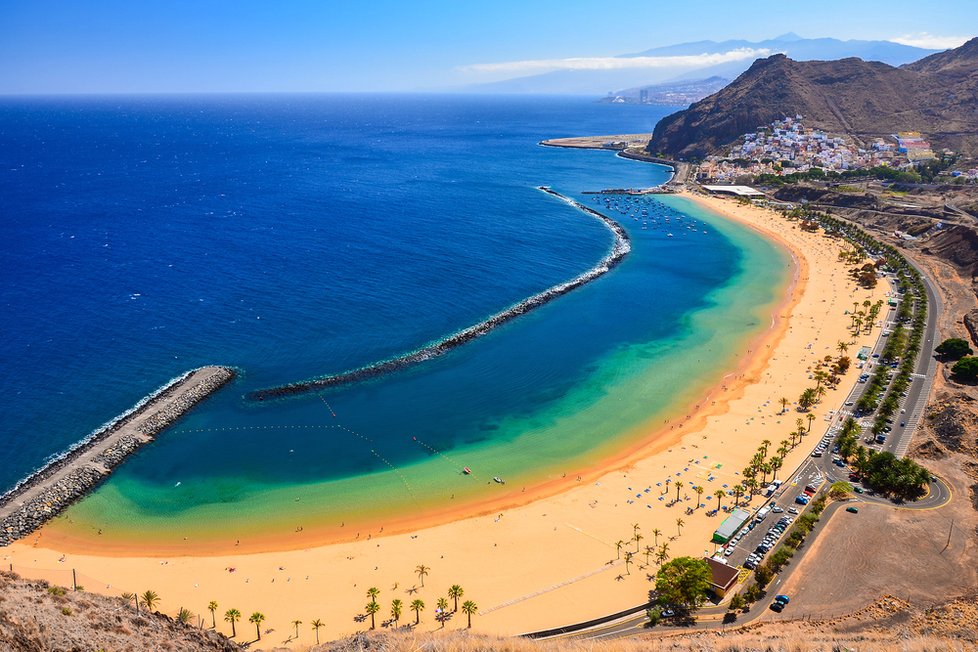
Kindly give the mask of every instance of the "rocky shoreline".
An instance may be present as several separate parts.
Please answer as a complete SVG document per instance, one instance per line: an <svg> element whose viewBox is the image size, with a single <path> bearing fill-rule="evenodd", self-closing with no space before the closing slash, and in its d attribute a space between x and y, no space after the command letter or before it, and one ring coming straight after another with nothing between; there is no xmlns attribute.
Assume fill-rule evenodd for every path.
<svg viewBox="0 0 978 652"><path fill-rule="evenodd" d="M175 379L143 400L134 408L108 424L65 453L31 475L0 497L0 548L27 536L95 487L131 454L150 441L161 431L179 419L197 404L234 379L236 372L228 367L205 367L190 371Z"/></svg>
<svg viewBox="0 0 978 652"><path fill-rule="evenodd" d="M630 238L622 226L610 217L542 185L538 189L569 204L585 213L602 221L613 234L615 239L611 252L593 267L575 278L547 289L493 315L481 322L413 352L354 370L310 380L266 389L257 390L246 395L247 400L258 401L273 398L280 398L371 379L389 373L432 359L488 333L494 329L604 275L621 262L631 249Z"/></svg>

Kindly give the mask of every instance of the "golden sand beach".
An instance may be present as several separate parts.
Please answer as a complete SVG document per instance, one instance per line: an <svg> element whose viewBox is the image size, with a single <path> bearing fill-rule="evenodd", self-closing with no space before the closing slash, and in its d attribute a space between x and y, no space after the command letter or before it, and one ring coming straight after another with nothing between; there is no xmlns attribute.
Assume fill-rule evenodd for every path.
<svg viewBox="0 0 978 652"><path fill-rule="evenodd" d="M161 595L160 610L173 614L182 606L202 615L209 626L208 601L218 601L217 629L231 633L221 614L233 606L245 616L259 610L266 615L264 645L282 644L301 651L316 641L308 623L318 618L326 625L319 633L323 641L369 628L370 618L363 619L368 587L380 589L378 624L387 620L391 599L405 602L401 625L416 620L408 605L417 598L426 602L419 627L436 630L435 603L454 584L462 585L465 597L479 604L472 626L482 632L512 634L585 620L644 603L651 585L643 553L626 569L615 542L632 551L667 542L670 556L712 554L711 534L723 518L707 515L716 505L715 490L740 482L740 473L763 439L777 447L804 414L790 408L782 414L781 396L794 402L804 389L814 385L808 374L825 355L837 355L838 341L852 342L850 354L877 339L879 328L854 338L845 313L855 301L883 299L885 283L870 292L856 287L837 258L840 242L804 231L772 211L730 200L696 195L689 198L718 213L755 229L787 248L792 254L793 278L783 302L775 308L770 327L743 350L738 368L728 370L709 393L698 400L679 423L648 423L642 444L579 474L520 496L522 504L486 505L482 514L457 513L450 523L434 526L406 514L405 533L364 532L359 541L298 550L160 558L141 557L136 550L65 552L47 529L2 551L0 558L23 575L69 584L73 567L87 590L114 595L151 589ZM812 433L786 459L780 476L788 476L806 457L859 374L854 367L814 410ZM444 626L448 629L465 628L465 615L457 612ZM703 506L685 513L697 504L692 485L704 485ZM678 479L684 483L679 504L670 506ZM419 564L430 568L423 580L414 572ZM239 623L240 639L254 630ZM295 641L292 620L303 620ZM636 523L642 540L632 541Z"/></svg>

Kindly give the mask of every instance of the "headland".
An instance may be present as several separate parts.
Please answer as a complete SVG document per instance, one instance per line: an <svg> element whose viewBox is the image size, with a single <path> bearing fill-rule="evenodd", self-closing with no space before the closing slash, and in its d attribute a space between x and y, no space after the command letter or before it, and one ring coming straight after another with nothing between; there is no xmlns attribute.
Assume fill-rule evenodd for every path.
<svg viewBox="0 0 978 652"><path fill-rule="evenodd" d="M154 439L158 433L176 421L197 404L232 380L236 373L228 367L209 366L192 370L174 379L144 399L134 407L47 464L0 497L0 548L27 536L91 490L127 457Z"/></svg>

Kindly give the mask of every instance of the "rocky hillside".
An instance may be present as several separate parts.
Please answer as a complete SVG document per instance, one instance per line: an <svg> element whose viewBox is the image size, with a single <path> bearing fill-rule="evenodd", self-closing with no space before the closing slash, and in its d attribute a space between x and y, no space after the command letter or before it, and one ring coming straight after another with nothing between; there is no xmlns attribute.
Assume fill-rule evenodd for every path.
<svg viewBox="0 0 978 652"><path fill-rule="evenodd" d="M12 573L0 572L0 649L4 652L82 652L107 651L240 652L243 648L214 632L185 625L160 614L137 613L122 599L66 590L44 582L22 580Z"/></svg>
<svg viewBox="0 0 978 652"><path fill-rule="evenodd" d="M957 48L899 67L853 58L830 61L795 61L781 54L758 60L733 82L718 92L660 121L654 131L648 150L683 158L710 154L733 142L741 135L785 116L804 115L807 124L835 133L848 134L860 141L905 130L917 130L926 133L936 147L947 147L974 156L978 155L978 37Z"/></svg>

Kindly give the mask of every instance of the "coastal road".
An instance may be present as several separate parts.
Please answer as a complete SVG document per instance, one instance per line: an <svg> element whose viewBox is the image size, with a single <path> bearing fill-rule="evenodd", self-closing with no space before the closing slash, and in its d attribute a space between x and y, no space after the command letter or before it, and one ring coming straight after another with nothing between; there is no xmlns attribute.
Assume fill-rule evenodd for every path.
<svg viewBox="0 0 978 652"><path fill-rule="evenodd" d="M914 265L922 278L927 300L927 320L915 371L914 378L902 407L907 411L900 414L901 419L897 421L884 449L889 451L900 457L904 457L909 449L916 428L923 415L937 371L937 361L934 354L934 349L937 344L937 320L942 310L942 304L929 277L918 267ZM899 426L904 421L907 426Z"/></svg>
<svg viewBox="0 0 978 652"><path fill-rule="evenodd" d="M937 368L934 352L937 322L942 306L929 277L915 265L923 280L927 301L927 320L913 380L901 405L903 412L899 413L884 445L874 447L891 452L900 457L905 456L916 428L923 414ZM803 514L806 507L794 504L794 498L809 483L823 492L836 480L848 480L849 468L835 465L830 454L817 458L810 458L803 462L771 497L762 501L756 509L769 505L785 510L779 513L769 513L764 523L756 523L751 530L747 530L726 560L730 565L741 566L749 553L755 549L772 525L782 516L797 517L786 510L793 509ZM925 497L911 503L896 504L888 499L868 493L857 494L853 501L829 503L808 539L817 536L831 517L841 508L860 502L875 503L907 509L935 509L947 504L951 498L951 488L940 478L934 478ZM649 631L645 614L639 613L562 635L554 638L595 639L630 636ZM747 621L738 618L738 627L766 615L774 596L812 546L803 546L767 590L767 597L752 609L753 616ZM853 405L865 390L866 384L856 383L845 400L843 409L834 415L822 439L833 438L840 424L851 413L844 407ZM724 626L725 608L715 606L702 609L697 615L696 629L714 629ZM883 333L893 327L892 316L896 309L888 311L868 361L875 361L871 354L880 354L887 341ZM659 631L690 631L686 626L671 626L665 619ZM896 295L893 277L886 277ZM830 442L825 448L833 449Z"/></svg>

